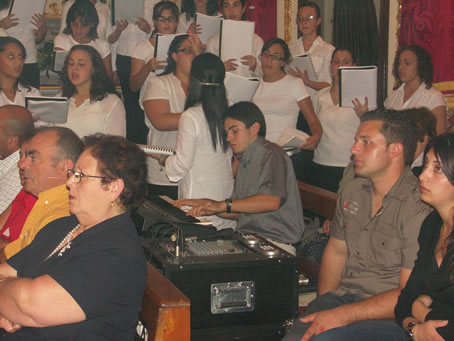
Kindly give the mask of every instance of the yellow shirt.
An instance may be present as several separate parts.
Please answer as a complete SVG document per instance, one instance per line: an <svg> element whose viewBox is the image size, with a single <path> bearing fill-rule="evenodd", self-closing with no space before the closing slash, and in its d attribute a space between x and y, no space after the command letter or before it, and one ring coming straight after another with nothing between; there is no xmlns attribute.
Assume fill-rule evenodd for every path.
<svg viewBox="0 0 454 341"><path fill-rule="evenodd" d="M28 216L23 227L19 238L6 246L4 250L6 258L8 259L30 244L41 229L49 223L57 219L68 216L70 215L69 208L69 193L65 185L61 185L40 193L36 202L32 210Z"/></svg>

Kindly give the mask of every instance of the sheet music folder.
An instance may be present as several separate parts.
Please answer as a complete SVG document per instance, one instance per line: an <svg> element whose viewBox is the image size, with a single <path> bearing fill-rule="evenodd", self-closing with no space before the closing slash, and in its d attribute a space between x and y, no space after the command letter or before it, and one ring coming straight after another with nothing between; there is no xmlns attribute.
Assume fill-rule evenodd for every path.
<svg viewBox="0 0 454 341"><path fill-rule="evenodd" d="M41 121L49 123L66 123L67 119L69 103L69 99L65 97L32 96L34 97L25 97L25 107L31 112L33 117L38 116Z"/></svg>
<svg viewBox="0 0 454 341"><path fill-rule="evenodd" d="M252 50L255 27L255 23L247 21L225 20L225 19L221 21L219 45L219 55L222 61L225 61L229 59L234 59L238 60L242 57L248 55L252 55Z"/></svg>
<svg viewBox="0 0 454 341"><path fill-rule="evenodd" d="M313 81L317 81L318 79L313 64L312 59L309 54L302 54L304 55L294 56L293 55L292 60L288 67L297 69L295 68L298 67L302 72L307 71L309 79Z"/></svg>
<svg viewBox="0 0 454 341"><path fill-rule="evenodd" d="M366 95L368 98L368 106L371 110L377 108L377 66L359 66L353 67L339 67L339 90L340 88L339 105L342 107L348 107L353 108L352 99L358 98L362 104Z"/></svg>
<svg viewBox="0 0 454 341"><path fill-rule="evenodd" d="M115 26L116 20L121 20L119 19L126 20L132 24L136 23L138 17L144 17L144 0L111 0L111 8L112 22L112 26Z"/></svg>
<svg viewBox="0 0 454 341"><path fill-rule="evenodd" d="M31 23L33 15L37 13L43 14L45 9L46 4L46 0L11 0L11 4L10 6L8 16L14 13L17 18L19 18L19 22L18 26L22 27L26 27L34 30L36 27Z"/></svg>

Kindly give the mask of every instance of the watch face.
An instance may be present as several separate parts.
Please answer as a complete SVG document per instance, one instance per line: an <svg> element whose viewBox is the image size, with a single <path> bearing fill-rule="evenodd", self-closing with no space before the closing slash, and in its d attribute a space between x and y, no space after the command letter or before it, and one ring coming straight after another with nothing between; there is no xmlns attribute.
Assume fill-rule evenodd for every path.
<svg viewBox="0 0 454 341"><path fill-rule="evenodd" d="M418 323L414 322L410 322L407 326L406 330L407 334L409 337L413 337L413 330L415 326Z"/></svg>

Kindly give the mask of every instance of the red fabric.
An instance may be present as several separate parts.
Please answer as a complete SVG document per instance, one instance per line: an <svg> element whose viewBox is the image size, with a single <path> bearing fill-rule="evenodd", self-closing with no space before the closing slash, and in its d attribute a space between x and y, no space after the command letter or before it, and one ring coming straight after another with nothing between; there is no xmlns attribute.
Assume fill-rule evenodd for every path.
<svg viewBox="0 0 454 341"><path fill-rule="evenodd" d="M434 68L434 83L447 82L454 82L454 0L402 0L401 21L399 43L399 47L416 44L427 49L431 55L432 61ZM454 93L454 87L443 92L450 92Z"/></svg>
<svg viewBox="0 0 454 341"><path fill-rule="evenodd" d="M277 36L277 0L246 0L246 20L255 22L255 33L261 37L265 42L270 39Z"/></svg>
<svg viewBox="0 0 454 341"><path fill-rule="evenodd" d="M0 238L11 242L17 239L20 235L23 226L28 216L34 205L37 200L37 198L30 194L26 192L22 189L13 201L12 204L12 209L8 219L0 231Z"/></svg>

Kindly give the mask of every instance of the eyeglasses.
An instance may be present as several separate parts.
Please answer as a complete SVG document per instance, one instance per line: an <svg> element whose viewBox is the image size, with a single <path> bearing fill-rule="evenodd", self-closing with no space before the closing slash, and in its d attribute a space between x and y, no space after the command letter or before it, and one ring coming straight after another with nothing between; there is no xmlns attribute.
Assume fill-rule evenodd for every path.
<svg viewBox="0 0 454 341"><path fill-rule="evenodd" d="M303 17L297 17L296 21L299 23L310 22L313 20L317 19L316 18L316 17L312 15L305 18Z"/></svg>
<svg viewBox="0 0 454 341"><path fill-rule="evenodd" d="M97 176L87 175L81 172L73 170L67 170L67 179L70 179L73 175L74 177L75 183L80 183L83 177L91 178L99 178L105 180L113 180L113 179L100 176Z"/></svg>
<svg viewBox="0 0 454 341"><path fill-rule="evenodd" d="M159 16L157 19L158 22L160 23L164 23L168 22L169 23L173 23L177 22L177 17L173 16L167 17Z"/></svg>
<svg viewBox="0 0 454 341"><path fill-rule="evenodd" d="M194 54L194 52L192 48L193 47L185 47L187 48L179 49L178 48L177 52L183 52L183 53L188 55L190 54Z"/></svg>
<svg viewBox="0 0 454 341"><path fill-rule="evenodd" d="M285 58L281 58L279 55L273 54L271 54L267 52L264 52L259 55L263 58L271 58L272 61L283 61L284 59Z"/></svg>

